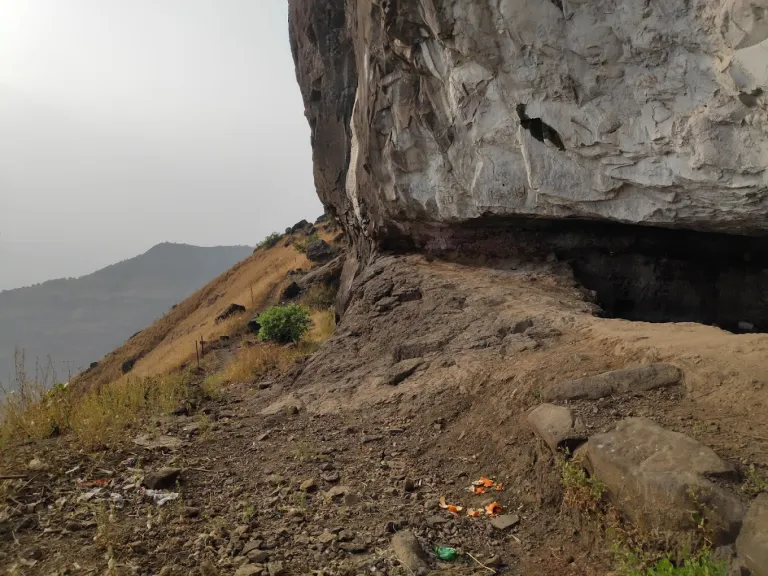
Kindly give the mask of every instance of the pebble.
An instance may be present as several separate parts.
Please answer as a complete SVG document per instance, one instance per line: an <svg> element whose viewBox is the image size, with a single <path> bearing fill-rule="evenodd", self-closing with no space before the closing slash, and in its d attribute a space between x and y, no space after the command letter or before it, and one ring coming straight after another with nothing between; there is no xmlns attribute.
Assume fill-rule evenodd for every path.
<svg viewBox="0 0 768 576"><path fill-rule="evenodd" d="M499 530L505 530L515 526L519 523L520 519L517 515L505 514L507 515L503 515L497 516L491 519L490 524L495 528Z"/></svg>
<svg viewBox="0 0 768 576"><path fill-rule="evenodd" d="M301 483L300 488L301 491L305 492L309 492L313 491L317 489L317 486L314 479L310 478Z"/></svg>
<svg viewBox="0 0 768 576"><path fill-rule="evenodd" d="M161 468L146 474L142 483L146 487L154 490L172 487L180 477L182 471L180 468L166 467Z"/></svg>

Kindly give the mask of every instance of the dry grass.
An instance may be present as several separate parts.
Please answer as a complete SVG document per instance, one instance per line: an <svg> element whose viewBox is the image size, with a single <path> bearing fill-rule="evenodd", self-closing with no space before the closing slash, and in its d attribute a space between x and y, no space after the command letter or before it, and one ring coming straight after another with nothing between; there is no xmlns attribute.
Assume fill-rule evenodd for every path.
<svg viewBox="0 0 768 576"><path fill-rule="evenodd" d="M25 374L23 353L18 354L14 393L8 393L0 403L0 447L8 443L69 433L84 447L108 446L123 439L150 416L168 412L193 399L218 397L224 384L235 382L249 382L286 371L296 360L310 354L334 332L334 312L325 308L332 297L328 290L312 290L309 295L314 306L324 308L312 312L313 327L306 338L296 346L287 347L270 344L242 345L235 357L220 370L200 382L183 366L192 365L195 358L195 342L201 337L209 343L224 335L239 336L245 332L248 319L276 299L289 270L310 265L304 255L297 254L293 247L280 244L266 250L259 250L170 311L163 317L108 355L93 369L76 378L70 386L55 385L55 375L37 366L34 379ZM214 318L233 301L246 306L247 312L217 324ZM215 370L221 359L214 353L201 358L201 368L207 371ZM133 369L128 375L122 375L121 364L129 358L139 358Z"/></svg>
<svg viewBox="0 0 768 576"><path fill-rule="evenodd" d="M336 287L323 284L317 284L310 287L299 299L299 303L312 309L325 309L333 307L337 291Z"/></svg>
<svg viewBox="0 0 768 576"><path fill-rule="evenodd" d="M335 332L335 313L334 309L326 309L322 310L316 310L311 313L312 326L306 337L306 339L317 344L321 344L328 340Z"/></svg>
<svg viewBox="0 0 768 576"><path fill-rule="evenodd" d="M170 375L144 378L132 377L125 377L108 385L87 392L73 404L70 421L72 431L80 444L89 447L112 444L121 440L127 432L137 427L149 416L168 413L186 402L192 391L187 373L178 373Z"/></svg>

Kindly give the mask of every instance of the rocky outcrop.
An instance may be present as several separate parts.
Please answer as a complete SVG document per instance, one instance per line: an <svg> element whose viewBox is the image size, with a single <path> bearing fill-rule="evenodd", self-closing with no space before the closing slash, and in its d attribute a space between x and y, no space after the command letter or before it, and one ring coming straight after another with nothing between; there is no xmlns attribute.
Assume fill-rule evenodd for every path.
<svg viewBox="0 0 768 576"><path fill-rule="evenodd" d="M312 136L317 190L324 204L338 215L360 250L361 236L378 242L417 237L424 226L477 225L494 217L580 218L744 234L768 231L768 99L768 2L764 0L673 0L661 3L566 0L504 0L493 3L464 0L290 0L291 42Z"/></svg>
<svg viewBox="0 0 768 576"><path fill-rule="evenodd" d="M639 526L646 529L679 530L693 529L703 522L721 544L732 542L739 533L744 513L742 502L729 490L713 480L735 480L739 476L733 466L719 457L714 451L685 435L665 429L645 418L628 418L619 422L613 431L591 437L586 445L587 462L591 473L604 483L617 506Z"/></svg>

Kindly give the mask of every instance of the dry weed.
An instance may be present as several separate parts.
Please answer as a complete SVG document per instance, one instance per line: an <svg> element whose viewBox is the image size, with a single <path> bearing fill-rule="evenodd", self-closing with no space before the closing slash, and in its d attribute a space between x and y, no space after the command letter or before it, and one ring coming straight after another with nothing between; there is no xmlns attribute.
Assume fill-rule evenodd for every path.
<svg viewBox="0 0 768 576"><path fill-rule="evenodd" d="M311 313L312 326L306 338L314 343L321 344L328 340L335 332L335 313L334 309L325 309Z"/></svg>

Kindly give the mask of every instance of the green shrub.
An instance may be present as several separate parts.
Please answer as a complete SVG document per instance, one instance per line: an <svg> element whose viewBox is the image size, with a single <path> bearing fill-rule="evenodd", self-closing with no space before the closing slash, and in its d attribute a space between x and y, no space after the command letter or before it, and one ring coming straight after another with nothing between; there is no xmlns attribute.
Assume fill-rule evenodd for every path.
<svg viewBox="0 0 768 576"><path fill-rule="evenodd" d="M267 249L271 248L277 244L281 238L280 234L275 232L269 235L263 240L258 244L257 248L262 248Z"/></svg>
<svg viewBox="0 0 768 576"><path fill-rule="evenodd" d="M274 341L282 343L297 342L303 337L310 328L311 322L308 308L295 304L290 304L283 306L274 306L269 308L259 316L258 321L260 325L259 338L263 341Z"/></svg>

